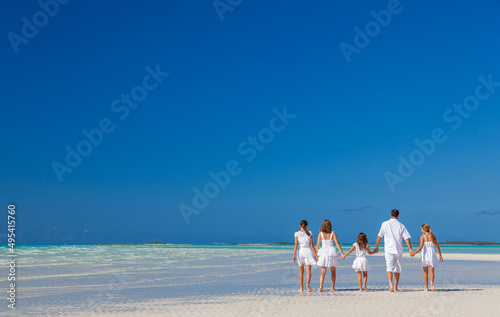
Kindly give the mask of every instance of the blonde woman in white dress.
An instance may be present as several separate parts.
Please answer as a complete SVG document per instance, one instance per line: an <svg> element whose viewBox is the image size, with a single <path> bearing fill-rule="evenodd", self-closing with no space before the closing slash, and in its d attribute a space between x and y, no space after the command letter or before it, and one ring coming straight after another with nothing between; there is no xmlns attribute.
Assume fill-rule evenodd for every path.
<svg viewBox="0 0 500 317"><path fill-rule="evenodd" d="M306 220L302 220L300 224L301 230L294 234L295 239L295 243L293 255L293 261L299 264L300 291L303 291L303 286L304 266L306 267L307 277L307 282L306 286L308 290L308 293L312 291L310 287L311 273L311 266L316 264L316 262L318 259L316 252L313 245L312 237L312 233L307 230L308 224ZM301 247L298 249L299 245Z"/></svg>
<svg viewBox="0 0 500 317"><path fill-rule="evenodd" d="M421 227L422 235L420 239L420 245L418 249L414 252L410 254L412 257L422 250L422 265L424 273L424 277L425 291L428 291L428 277L430 272L431 287L432 291L436 290L434 283L435 275L435 269L438 264L438 259L434 247L435 246L438 251L439 255L439 260L443 263L443 258L436 237L430 228L429 224L423 224Z"/></svg>
<svg viewBox="0 0 500 317"><path fill-rule="evenodd" d="M355 242L350 250L345 253L342 257L343 261L348 254L349 254L354 250L356 250L356 258L353 263L352 267L355 271L357 273L359 286L360 289L359 292L363 292L363 285L366 292L368 291L367 284L367 278L370 267L367 259L365 254L373 254L377 252L370 251L367 237L365 233L359 233L356 244Z"/></svg>
<svg viewBox="0 0 500 317"><path fill-rule="evenodd" d="M338 265L338 255L337 251L333 245L333 241L343 256L343 252L341 246L338 241L336 233L332 229L332 223L327 219L325 219L321 227L317 242L316 250L318 257L317 266L321 267L320 283L320 287L319 292L323 292L323 287L324 281L326 274L328 268L330 268L331 274L332 287L332 291L335 291L336 273L336 268Z"/></svg>

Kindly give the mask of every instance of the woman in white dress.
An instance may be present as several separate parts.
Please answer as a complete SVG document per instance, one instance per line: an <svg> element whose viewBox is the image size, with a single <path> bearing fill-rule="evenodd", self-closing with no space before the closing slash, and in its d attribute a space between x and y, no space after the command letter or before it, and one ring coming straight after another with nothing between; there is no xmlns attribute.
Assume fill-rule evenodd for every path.
<svg viewBox="0 0 500 317"><path fill-rule="evenodd" d="M336 266L338 266L338 256L337 251L333 245L333 241L343 256L343 252L341 246L338 241L336 233L332 229L332 223L327 219L325 219L321 227L317 242L316 250L318 257L317 266L321 267L320 283L320 287L319 292L323 292L323 285L326 273L329 267L331 271L332 291L335 291L336 273Z"/></svg>
<svg viewBox="0 0 500 317"><path fill-rule="evenodd" d="M366 254L372 254L377 253L370 251L367 236L363 233L359 233L356 244L355 242L350 250L345 253L342 257L343 261L347 255L351 253L355 248L356 252L356 258L353 263L352 267L358 275L359 291L362 292L364 287L365 291L368 291L367 284L367 274L370 269Z"/></svg>
<svg viewBox="0 0 500 317"><path fill-rule="evenodd" d="M438 259L434 247L435 246L438 251L440 261L443 262L443 258L436 237L430 228L429 224L423 224L421 227L422 235L420 241L420 246L415 252L411 253L412 257L422 250L422 265L424 273L424 277L425 291L428 291L428 278L430 270L431 290L433 291L437 290L434 285L435 272L435 268L438 264Z"/></svg>
<svg viewBox="0 0 500 317"><path fill-rule="evenodd" d="M318 258L315 250L313 244L312 237L312 233L307 230L308 224L306 220L302 220L300 223L301 230L294 234L295 239L295 243L293 255L293 261L298 263L299 267L300 291L303 291L303 284L304 266L306 266L307 278L307 285L308 293L312 291L310 287L311 273L311 266L316 264ZM298 246L300 247L297 253Z"/></svg>

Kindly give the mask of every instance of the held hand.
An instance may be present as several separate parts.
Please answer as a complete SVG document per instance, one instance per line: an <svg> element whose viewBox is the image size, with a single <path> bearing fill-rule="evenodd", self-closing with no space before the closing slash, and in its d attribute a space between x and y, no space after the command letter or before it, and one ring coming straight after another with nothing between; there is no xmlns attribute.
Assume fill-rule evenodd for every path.
<svg viewBox="0 0 500 317"><path fill-rule="evenodd" d="M345 260L345 255L341 255L341 259L344 260Z"/></svg>
<svg viewBox="0 0 500 317"><path fill-rule="evenodd" d="M319 259L317 255L315 255L316 261L316 263Z"/></svg>
<svg viewBox="0 0 500 317"><path fill-rule="evenodd" d="M414 257L415 253L412 251L410 251L410 256L413 257Z"/></svg>
<svg viewBox="0 0 500 317"><path fill-rule="evenodd" d="M376 253L378 253L379 249L378 246L375 246L374 251Z"/></svg>

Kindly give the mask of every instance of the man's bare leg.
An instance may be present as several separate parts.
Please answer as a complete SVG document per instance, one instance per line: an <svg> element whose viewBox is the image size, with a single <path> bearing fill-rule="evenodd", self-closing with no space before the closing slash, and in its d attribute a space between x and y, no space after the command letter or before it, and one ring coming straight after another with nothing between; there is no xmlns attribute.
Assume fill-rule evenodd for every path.
<svg viewBox="0 0 500 317"><path fill-rule="evenodd" d="M390 288L390 292L393 292L394 291L393 282L393 273L389 271L388 270L387 275Z"/></svg>
<svg viewBox="0 0 500 317"><path fill-rule="evenodd" d="M400 273L394 273L394 281L395 279L394 291L399 291L398 286L399 281L400 277Z"/></svg>

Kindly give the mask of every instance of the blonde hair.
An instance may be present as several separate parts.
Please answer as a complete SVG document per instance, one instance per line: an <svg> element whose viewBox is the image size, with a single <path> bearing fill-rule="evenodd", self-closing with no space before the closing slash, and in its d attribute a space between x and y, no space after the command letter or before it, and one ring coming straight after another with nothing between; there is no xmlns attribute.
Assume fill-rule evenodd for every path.
<svg viewBox="0 0 500 317"><path fill-rule="evenodd" d="M320 232L331 233L332 231L332 226L331 222L327 219L325 219L320 228Z"/></svg>
<svg viewBox="0 0 500 317"><path fill-rule="evenodd" d="M424 231L430 234L432 242L435 244L437 244L437 239L435 235L432 231L429 224L423 224L421 227Z"/></svg>

